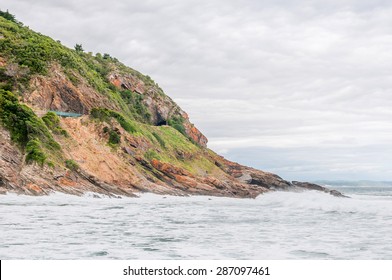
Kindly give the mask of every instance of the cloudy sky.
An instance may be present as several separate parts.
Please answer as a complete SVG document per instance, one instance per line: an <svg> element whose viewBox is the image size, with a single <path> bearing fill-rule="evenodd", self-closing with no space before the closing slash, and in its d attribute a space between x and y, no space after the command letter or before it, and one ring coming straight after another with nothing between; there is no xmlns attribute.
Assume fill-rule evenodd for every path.
<svg viewBox="0 0 392 280"><path fill-rule="evenodd" d="M119 0L115 1L89 0L2 0L0 9L8 9L21 21L35 30L59 40L70 48L81 42L86 51L109 53L130 66L150 76L190 115L191 119L209 139L209 147L219 152L229 159L278 174L287 179L296 180L336 179L355 180L359 179L392 180L392 2L385 0L330 0L326 1L254 0L165 0Z"/></svg>

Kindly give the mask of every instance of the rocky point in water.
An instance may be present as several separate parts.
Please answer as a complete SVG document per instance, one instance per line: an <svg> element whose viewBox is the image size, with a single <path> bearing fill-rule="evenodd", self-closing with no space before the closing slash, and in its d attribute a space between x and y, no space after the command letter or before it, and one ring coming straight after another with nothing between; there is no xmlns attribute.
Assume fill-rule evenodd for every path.
<svg viewBox="0 0 392 280"><path fill-rule="evenodd" d="M128 67L109 55L86 53L79 49L72 50L49 38L31 30L20 22L2 12L0 19L0 193L13 193L33 195L46 195L56 191L70 194L81 195L88 191L113 196L135 196L141 192L176 195L203 195L253 198L266 192L279 190L294 191L311 189L327 192L339 196L343 195L314 184L287 181L274 174L258 170L229 161L207 148L207 138L191 123L187 114L148 76ZM62 117L65 113L73 113L75 117Z"/></svg>

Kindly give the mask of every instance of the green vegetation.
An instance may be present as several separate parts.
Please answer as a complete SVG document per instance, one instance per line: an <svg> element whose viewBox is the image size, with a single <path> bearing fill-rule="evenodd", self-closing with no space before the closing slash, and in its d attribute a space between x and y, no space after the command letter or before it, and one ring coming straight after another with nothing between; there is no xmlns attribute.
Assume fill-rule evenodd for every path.
<svg viewBox="0 0 392 280"><path fill-rule="evenodd" d="M122 98L128 106L129 109L132 115L135 119L140 121L142 122L149 123L151 118L151 114L146 106L142 103L144 97L140 94L133 92L129 90L124 90L120 92Z"/></svg>
<svg viewBox="0 0 392 280"><path fill-rule="evenodd" d="M151 126L143 124L140 124L138 128L140 132L141 137L148 139L153 143L159 142L157 139L156 134L165 144L165 148L158 151L157 147L148 149L144 154L144 158L147 160L157 159L163 162L167 162L171 164L185 169L194 174L203 173L207 171L211 174L219 169L210 159L208 155L208 150L205 150L199 146L192 143L177 130L170 126ZM153 139L151 140L151 135Z"/></svg>
<svg viewBox="0 0 392 280"><path fill-rule="evenodd" d="M33 31L19 23L9 20L4 17L0 17L0 50L1 55L7 58L8 62L16 65L23 69L27 67L28 71L25 79L28 81L32 74L48 75L48 69L52 62L57 62L62 66L71 79L75 82L77 78L72 72L77 70L77 74L86 79L87 82L103 94L109 94L108 81L101 76L102 68L109 67L109 64L102 64L91 55L80 51L72 50L62 45L58 42L48 37Z"/></svg>
<svg viewBox="0 0 392 280"><path fill-rule="evenodd" d="M137 131L136 127L132 124L130 120L127 120L124 116L117 112L104 108L93 108L90 113L92 117L101 121L109 122L111 118L115 118L118 122L122 127L122 128L128 132L133 133L137 132Z"/></svg>
<svg viewBox="0 0 392 280"><path fill-rule="evenodd" d="M116 131L112 130L109 133L109 144L114 145L118 145L121 141L121 137Z"/></svg>
<svg viewBox="0 0 392 280"><path fill-rule="evenodd" d="M178 152L185 153L196 153L198 152L200 148L192 143L178 131L175 128L162 126L160 127L156 127L158 128L160 133L159 132L160 137L165 141L166 150L169 155L170 153L173 158Z"/></svg>
<svg viewBox="0 0 392 280"><path fill-rule="evenodd" d="M187 138L184 125L185 119L180 116L174 116L167 120L168 126L151 126L152 119L150 110L145 104L144 95L130 90L119 89L110 82L108 78L110 74L135 77L144 83L147 95L154 100L160 95L164 95L162 89L150 78L133 69L127 67L109 54L92 54L83 50L82 44L76 44L74 50L63 46L59 42L31 30L20 23L8 12L0 12L0 58L6 62L0 69L0 123L9 130L12 138L25 152L27 161L50 165L54 163L62 166L66 165L71 170L79 168L77 164L71 160L65 161L59 145L54 139L52 134L67 136L67 132L60 127L60 120L56 114L50 112L39 119L30 108L18 102L18 97L10 92L19 93L31 92L29 88L31 78L37 75L50 75L52 66L57 68L60 73L64 73L74 86L80 86L81 91L86 87L90 87L103 96L101 105L95 105L111 108L117 108L116 111L105 108L95 108L91 110L91 118L107 123L103 130L110 146L118 147L123 138L116 129L114 124L116 120L124 130L130 133L143 145L142 149L149 149L144 153L145 158L150 160L155 158L190 170L214 168L214 166L192 156L201 152L201 148ZM166 96L164 101L171 100ZM150 149L155 145L156 149Z"/></svg>
<svg viewBox="0 0 392 280"><path fill-rule="evenodd" d="M6 19L15 23L19 23L18 22L15 17L14 15L10 14L8 10L5 12L4 12L0 10L0 16Z"/></svg>
<svg viewBox="0 0 392 280"><path fill-rule="evenodd" d="M157 153L155 150L151 149L147 150L144 154L144 157L150 161L154 159L162 160L161 159L161 158Z"/></svg>
<svg viewBox="0 0 392 280"><path fill-rule="evenodd" d="M67 159L65 162L66 167L71 170L74 171L76 171L80 169L79 165L75 161L71 159Z"/></svg>
<svg viewBox="0 0 392 280"><path fill-rule="evenodd" d="M163 90L148 76L126 66L110 55L106 53L102 56L99 52L95 56L90 52L84 52L82 44L76 44L73 49L65 47L61 43L39 33L33 31L16 21L14 17L8 11L0 13L0 55L8 61L6 67L0 68L0 87L6 90L17 92L23 92L28 85L31 78L34 74L47 75L50 73L50 67L54 64L61 65L62 69L74 86L76 86L85 81L119 108L121 113L124 116L143 123L151 123L151 114L148 108L143 104L143 95L127 90L118 90L108 79L108 75L114 70L123 75L131 75L142 81L148 87L155 87L154 92L164 95ZM179 130L182 126L176 125Z"/></svg>
<svg viewBox="0 0 392 280"><path fill-rule="evenodd" d="M82 44L76 44L74 48L76 50L74 51L80 52L84 52L84 50L82 46Z"/></svg>
<svg viewBox="0 0 392 280"><path fill-rule="evenodd" d="M168 120L168 124L177 130L182 134L186 136L186 133L185 128L183 124L184 122L184 118L180 116L174 116Z"/></svg>
<svg viewBox="0 0 392 280"><path fill-rule="evenodd" d="M26 154L26 162L29 163L34 161L41 165L41 166L44 164L47 157L42 148L41 145L40 141L36 139L33 139L27 142L25 150Z"/></svg>
<svg viewBox="0 0 392 280"><path fill-rule="evenodd" d="M103 129L103 133L107 134L109 138L108 139L108 144L113 147L117 147L121 142L121 136L120 132L115 129L105 126Z"/></svg>
<svg viewBox="0 0 392 280"><path fill-rule="evenodd" d="M163 149L164 148L166 147L164 140L161 138L161 136L155 132L152 132L152 134L159 143Z"/></svg>
<svg viewBox="0 0 392 280"><path fill-rule="evenodd" d="M60 120L58 116L53 112L48 112L47 114L42 117L42 119L46 125L52 132L56 134L61 135L68 137L69 136L66 130L62 129L60 125Z"/></svg>
<svg viewBox="0 0 392 280"><path fill-rule="evenodd" d="M42 165L45 161L47 157L45 150L55 153L61 150L60 145L56 142L43 121L35 115L35 113L28 107L20 103L13 93L0 89L0 121L10 132L12 140L21 146L21 148L25 149L27 162L35 161Z"/></svg>
<svg viewBox="0 0 392 280"><path fill-rule="evenodd" d="M0 88L7 91L12 91L13 86L13 82L12 78L7 74L9 74L7 70L3 67L0 67Z"/></svg>

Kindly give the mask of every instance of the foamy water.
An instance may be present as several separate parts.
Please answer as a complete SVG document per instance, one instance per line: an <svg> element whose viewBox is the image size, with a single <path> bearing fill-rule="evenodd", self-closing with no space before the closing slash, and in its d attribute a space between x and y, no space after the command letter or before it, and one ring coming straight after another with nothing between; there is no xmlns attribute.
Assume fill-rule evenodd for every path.
<svg viewBox="0 0 392 280"><path fill-rule="evenodd" d="M317 192L292 193L282 192L270 193L254 199L238 199L207 197L165 197L148 194L138 198L127 198L119 199L107 198L79 197L57 194L46 197L34 197L11 195L0 196L0 259L392 259L392 187L378 188L346 188L339 189L350 195L352 199L344 199Z"/></svg>

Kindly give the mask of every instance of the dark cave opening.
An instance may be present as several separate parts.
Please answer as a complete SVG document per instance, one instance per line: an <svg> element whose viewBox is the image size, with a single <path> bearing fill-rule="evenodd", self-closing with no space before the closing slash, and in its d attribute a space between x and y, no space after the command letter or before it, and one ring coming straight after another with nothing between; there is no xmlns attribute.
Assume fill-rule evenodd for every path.
<svg viewBox="0 0 392 280"><path fill-rule="evenodd" d="M167 121L165 120L159 120L161 121L157 122L156 126L160 126L167 125Z"/></svg>

